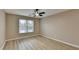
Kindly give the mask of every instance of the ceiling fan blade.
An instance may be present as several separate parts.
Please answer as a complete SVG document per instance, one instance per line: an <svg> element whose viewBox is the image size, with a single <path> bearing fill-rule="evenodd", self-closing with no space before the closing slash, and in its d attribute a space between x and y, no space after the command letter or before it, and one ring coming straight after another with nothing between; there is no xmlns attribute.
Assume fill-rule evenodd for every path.
<svg viewBox="0 0 79 59"><path fill-rule="evenodd" d="M36 9L37 12L39 9Z"/></svg>
<svg viewBox="0 0 79 59"><path fill-rule="evenodd" d="M45 12L41 12L38 14L45 14Z"/></svg>
<svg viewBox="0 0 79 59"><path fill-rule="evenodd" d="M39 16L44 16L41 14L39 14Z"/></svg>

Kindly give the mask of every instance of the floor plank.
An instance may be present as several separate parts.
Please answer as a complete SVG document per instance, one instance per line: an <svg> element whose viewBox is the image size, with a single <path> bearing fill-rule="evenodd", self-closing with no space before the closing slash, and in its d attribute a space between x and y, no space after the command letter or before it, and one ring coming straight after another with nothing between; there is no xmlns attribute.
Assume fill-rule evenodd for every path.
<svg viewBox="0 0 79 59"><path fill-rule="evenodd" d="M26 38L18 40L8 41L5 46L4 49L5 50L78 50L78 48L73 47L59 42L49 39L46 38L42 36L33 36L35 37Z"/></svg>

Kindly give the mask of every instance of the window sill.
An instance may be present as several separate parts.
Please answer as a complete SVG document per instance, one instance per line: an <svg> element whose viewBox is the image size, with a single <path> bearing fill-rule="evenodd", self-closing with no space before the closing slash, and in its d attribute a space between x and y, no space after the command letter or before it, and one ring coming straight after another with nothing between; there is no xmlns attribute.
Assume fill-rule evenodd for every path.
<svg viewBox="0 0 79 59"><path fill-rule="evenodd" d="M25 33L18 33L21 34L27 34L36 33L34 32L29 32Z"/></svg>

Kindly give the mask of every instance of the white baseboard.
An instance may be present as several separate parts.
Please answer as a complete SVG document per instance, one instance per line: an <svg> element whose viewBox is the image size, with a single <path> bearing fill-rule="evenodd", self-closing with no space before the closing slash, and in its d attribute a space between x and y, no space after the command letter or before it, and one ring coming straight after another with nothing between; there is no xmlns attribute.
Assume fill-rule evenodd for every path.
<svg viewBox="0 0 79 59"><path fill-rule="evenodd" d="M0 48L0 50L4 50L3 49L6 43L6 41L4 41Z"/></svg>
<svg viewBox="0 0 79 59"><path fill-rule="evenodd" d="M57 39L50 37L46 36L41 34L41 36L45 37L49 39L50 39L63 43L76 48L79 48L79 46L71 43L67 42Z"/></svg>
<svg viewBox="0 0 79 59"><path fill-rule="evenodd" d="M18 40L18 39L27 38L39 35L42 35L40 34L34 34L36 35L27 36L15 38L9 39L5 41L7 41Z"/></svg>

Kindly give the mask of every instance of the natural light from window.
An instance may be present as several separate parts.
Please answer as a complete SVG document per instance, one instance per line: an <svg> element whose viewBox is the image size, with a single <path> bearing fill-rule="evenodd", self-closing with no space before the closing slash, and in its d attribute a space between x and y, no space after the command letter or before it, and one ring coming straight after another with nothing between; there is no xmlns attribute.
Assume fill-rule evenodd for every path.
<svg viewBox="0 0 79 59"><path fill-rule="evenodd" d="M34 32L34 21L32 20L20 19L19 20L19 33L25 33Z"/></svg>

